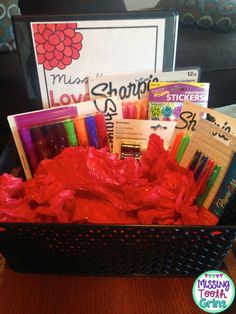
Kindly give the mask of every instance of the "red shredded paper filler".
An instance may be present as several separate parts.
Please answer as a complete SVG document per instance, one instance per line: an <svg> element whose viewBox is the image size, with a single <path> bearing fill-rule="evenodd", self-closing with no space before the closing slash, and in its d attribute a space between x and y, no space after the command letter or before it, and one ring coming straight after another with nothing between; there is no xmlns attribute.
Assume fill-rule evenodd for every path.
<svg viewBox="0 0 236 314"><path fill-rule="evenodd" d="M123 160L119 159L118 155L109 153L104 149L98 150L94 148L72 147L67 148L59 155L52 159L42 160L33 178L25 182L20 179L6 173L0 176L0 222L48 222L71 223L97 223L132 224L187 224L193 225L204 224L202 212L196 206L192 205L196 196L196 184L191 171L180 166L176 162L164 148L162 139L153 133L150 137L147 151L143 155L140 162L131 157Z"/></svg>

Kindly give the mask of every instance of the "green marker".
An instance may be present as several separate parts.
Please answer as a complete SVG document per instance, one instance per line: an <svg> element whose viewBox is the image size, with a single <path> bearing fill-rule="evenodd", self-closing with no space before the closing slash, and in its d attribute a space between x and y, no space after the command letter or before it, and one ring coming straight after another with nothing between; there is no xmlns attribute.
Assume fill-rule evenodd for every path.
<svg viewBox="0 0 236 314"><path fill-rule="evenodd" d="M69 146L78 146L78 142L77 137L75 132L75 128L73 120L69 119L64 120L63 122L66 132L69 144Z"/></svg>
<svg viewBox="0 0 236 314"><path fill-rule="evenodd" d="M187 147L190 141L190 136L189 134L185 134L181 141L178 151L177 150L176 160L178 164L180 163Z"/></svg>
<svg viewBox="0 0 236 314"><path fill-rule="evenodd" d="M203 204L209 193L217 178L221 169L221 166L216 164L213 170L212 174L209 179L205 190L202 194L198 196L195 203L199 207Z"/></svg>

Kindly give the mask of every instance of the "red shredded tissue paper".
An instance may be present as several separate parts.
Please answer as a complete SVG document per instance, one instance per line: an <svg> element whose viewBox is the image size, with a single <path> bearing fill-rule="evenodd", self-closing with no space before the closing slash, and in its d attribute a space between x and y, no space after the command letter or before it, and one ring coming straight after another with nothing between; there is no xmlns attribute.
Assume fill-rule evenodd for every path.
<svg viewBox="0 0 236 314"><path fill-rule="evenodd" d="M92 223L137 224L201 224L198 206L192 205L196 196L196 184L191 171L180 166L176 162L164 148L162 139L153 133L150 137L147 151L143 155L140 162L131 157L123 160L119 159L118 155L109 153L104 149L98 150L94 148L72 147L67 148L59 155L54 158L41 161L33 179L24 182L19 178L6 174L0 175L0 222L29 222Z"/></svg>

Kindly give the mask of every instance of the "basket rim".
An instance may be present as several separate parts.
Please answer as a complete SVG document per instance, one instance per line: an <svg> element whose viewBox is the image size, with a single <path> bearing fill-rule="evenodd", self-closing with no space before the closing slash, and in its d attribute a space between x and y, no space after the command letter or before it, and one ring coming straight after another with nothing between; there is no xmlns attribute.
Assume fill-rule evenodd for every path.
<svg viewBox="0 0 236 314"><path fill-rule="evenodd" d="M117 228L122 229L122 228L126 229L130 228L153 229L190 229L188 228L195 229L215 229L222 230L227 228L228 229L235 229L236 231L236 225L157 225L129 224L110 224L112 223L107 224L103 224L93 223L95 224L87 223L51 223L31 222L0 222L0 227L15 227L19 226L24 227L30 227L35 226L48 227L52 226L54 228L67 227L69 226L75 228L97 228L95 227L104 228Z"/></svg>

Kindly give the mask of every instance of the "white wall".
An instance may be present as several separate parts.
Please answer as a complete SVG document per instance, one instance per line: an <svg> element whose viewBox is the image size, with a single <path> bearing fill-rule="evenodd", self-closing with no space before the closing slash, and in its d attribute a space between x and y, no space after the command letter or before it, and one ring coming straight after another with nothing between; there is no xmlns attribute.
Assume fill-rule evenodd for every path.
<svg viewBox="0 0 236 314"><path fill-rule="evenodd" d="M137 10L147 8L152 8L160 1L158 0L124 0L125 3L128 10Z"/></svg>

